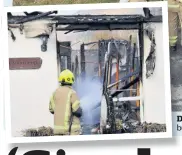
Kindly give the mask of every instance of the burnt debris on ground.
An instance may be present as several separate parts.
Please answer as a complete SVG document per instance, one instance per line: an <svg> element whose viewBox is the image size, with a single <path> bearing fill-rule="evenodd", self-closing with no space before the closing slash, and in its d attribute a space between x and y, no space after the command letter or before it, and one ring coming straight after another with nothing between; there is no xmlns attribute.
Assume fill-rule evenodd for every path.
<svg viewBox="0 0 182 155"><path fill-rule="evenodd" d="M132 128L134 134L135 133L145 133L162 132L166 132L166 126L165 124L149 123L144 122L144 123L137 124L137 125ZM43 127L40 127L36 129L35 128L33 129L27 129L23 131L21 132L23 132L23 136L26 137L30 137L47 136L51 136L55 135L53 133L53 129L51 127L47 127L41 126Z"/></svg>
<svg viewBox="0 0 182 155"><path fill-rule="evenodd" d="M164 124L151 123L147 123L145 122L141 124L136 126L133 130L133 133L146 133L161 132L166 132L166 125Z"/></svg>
<svg viewBox="0 0 182 155"><path fill-rule="evenodd" d="M44 126L37 128L27 129L23 131L22 132L24 137L30 137L45 136L53 136L54 134L53 133L53 129L50 127L45 127Z"/></svg>

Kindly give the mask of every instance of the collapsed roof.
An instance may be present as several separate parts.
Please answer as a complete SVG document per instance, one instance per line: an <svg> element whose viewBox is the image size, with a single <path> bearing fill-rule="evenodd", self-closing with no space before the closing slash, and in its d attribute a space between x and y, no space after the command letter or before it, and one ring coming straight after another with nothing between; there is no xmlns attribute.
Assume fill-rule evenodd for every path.
<svg viewBox="0 0 182 155"><path fill-rule="evenodd" d="M133 15L85 15L57 15L58 11L39 12L39 11L32 12L30 13L24 12L24 15L21 15L15 16L10 13L8 13L8 24L9 26L16 25L20 25L26 22L43 19L49 20L53 23L51 24L56 24L57 27L57 31L73 31L78 30L82 31L93 30L111 30L132 29L139 29L141 23L156 22L162 22L162 15L152 16L149 10L146 14L146 8L143 8L144 12L145 12L146 16L138 15L137 14ZM60 25L69 25L65 27L60 27Z"/></svg>

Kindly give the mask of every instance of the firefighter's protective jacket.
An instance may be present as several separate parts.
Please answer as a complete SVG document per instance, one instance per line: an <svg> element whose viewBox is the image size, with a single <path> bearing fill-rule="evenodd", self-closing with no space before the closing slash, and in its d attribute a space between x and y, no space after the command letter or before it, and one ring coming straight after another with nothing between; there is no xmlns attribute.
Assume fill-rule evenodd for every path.
<svg viewBox="0 0 182 155"><path fill-rule="evenodd" d="M155 2L160 1L168 1L168 15L169 31L169 43L171 47L174 46L176 46L178 38L178 33L179 21L182 26L182 0L127 0L130 2L146 2L146 1L150 2L157 1Z"/></svg>
<svg viewBox="0 0 182 155"><path fill-rule="evenodd" d="M168 0L168 8L170 12L179 12L180 5L180 1L182 2L181 0L172 0Z"/></svg>
<svg viewBox="0 0 182 155"><path fill-rule="evenodd" d="M81 111L79 113L78 110L81 110L80 105L80 102L76 94L76 93L71 87L67 86L60 86L53 94L51 97L49 105L49 110L53 115L54 113L54 135L66 135L70 134L72 135L76 135L80 134L80 129L81 129L79 117L81 116ZM71 130L69 134L69 128L71 122ZM76 115L77 111L78 112L80 116ZM72 120L72 122L70 121ZM72 119L71 118L72 116Z"/></svg>
<svg viewBox="0 0 182 155"><path fill-rule="evenodd" d="M168 0L168 12L169 10L168 14L169 18L168 17L169 29L169 42L171 47L174 46L176 46L178 38L178 34L179 22L180 24L182 23L181 19L182 21L181 10L182 7L181 3L182 1L180 0Z"/></svg>

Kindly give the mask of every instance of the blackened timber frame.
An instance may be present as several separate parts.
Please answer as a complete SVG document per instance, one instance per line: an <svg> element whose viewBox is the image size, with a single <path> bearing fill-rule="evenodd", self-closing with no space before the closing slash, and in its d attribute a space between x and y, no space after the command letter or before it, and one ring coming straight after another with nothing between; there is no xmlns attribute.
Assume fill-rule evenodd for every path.
<svg viewBox="0 0 182 155"><path fill-rule="evenodd" d="M60 65L61 70L59 71L64 71L62 70L67 69L71 70L71 51L72 53L71 48L71 42L57 42L57 50L58 58ZM66 58L66 65L65 63L64 65L65 62L60 60L64 58ZM60 63L63 62L64 62L64 63Z"/></svg>
<svg viewBox="0 0 182 155"><path fill-rule="evenodd" d="M35 20L40 19L49 19L53 21L59 25L84 24L128 24L137 23L144 22L142 23L155 22L162 22L162 16L153 16L149 18L145 17L141 15L59 15L51 16L53 15L48 16L44 16L48 14L44 13L42 14L44 15L40 15L34 16L36 15L24 16L14 16L8 17L8 24L22 24L26 22Z"/></svg>
<svg viewBox="0 0 182 155"><path fill-rule="evenodd" d="M8 25L11 26L11 24L22 24L26 22L39 19L42 17L45 19L49 19L50 20L55 24L56 24L56 30L59 31L69 31L67 32L76 31L82 31L109 30L138 30L139 32L140 55L140 66L141 72L140 74L142 78L142 67L143 61L144 47L143 49L144 44L143 31L144 31L143 26L144 23L158 23L162 22L162 14L161 16L157 16L145 17L141 15L49 15L57 12L53 11L48 11L50 12L40 14L35 16L16 16L8 17ZM69 25L65 27L58 27L61 25Z"/></svg>
<svg viewBox="0 0 182 155"><path fill-rule="evenodd" d="M140 48L139 46L140 52L140 75L142 81L142 71L143 66L142 66L144 59L143 61L144 49L144 41L143 34L144 29L143 28L143 24L148 23L158 23L162 22L162 16L153 16L149 18L139 15L78 15L74 16L58 16L53 19L58 21L56 22L57 26L56 30L59 31L70 31L68 32L75 31L87 31L106 30L138 30L139 40ZM63 28L58 26L60 25L69 25L65 27Z"/></svg>

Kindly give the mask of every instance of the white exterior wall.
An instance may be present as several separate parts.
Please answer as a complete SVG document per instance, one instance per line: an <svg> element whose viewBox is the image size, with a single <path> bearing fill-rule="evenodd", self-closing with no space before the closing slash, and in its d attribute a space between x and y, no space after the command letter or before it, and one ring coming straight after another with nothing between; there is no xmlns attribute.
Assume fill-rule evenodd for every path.
<svg viewBox="0 0 182 155"><path fill-rule="evenodd" d="M38 39L25 39L25 36L20 34L18 29L12 31L16 35L16 40L17 41L13 42L9 34L9 54L10 58L21 57L38 57L42 58L42 65L40 69L36 70L10 70L10 88L11 106L12 132L13 136L17 136L21 130L34 127L47 126L53 126L53 117L49 111L49 100L52 93L57 87L57 65L56 56L57 58L56 51L56 34L54 30L47 43L47 52L41 52L41 40L37 38Z"/></svg>
<svg viewBox="0 0 182 155"><path fill-rule="evenodd" d="M14 43L9 34L9 53L11 58L18 57L41 57L43 61L41 68L38 70L27 70L17 71L19 70L10 71L11 106L12 129L13 136L19 136L19 132L24 129L35 127L46 126L53 126L53 116L49 112L48 106L49 102L50 96L57 86L57 71L56 46L56 35L54 30L48 41L48 48L47 52L41 52L41 39L25 39L24 35L20 34L19 30L13 30L14 33L17 39ZM157 59L155 71L153 76L149 79L144 79L143 91L144 99L144 121L151 122L161 123L165 123L165 106L164 93L165 89L164 84L164 67L163 58L164 54L162 40L162 24L156 24L156 40L157 46L156 55ZM83 41L87 42L91 42L97 40L94 36L95 32L86 32L63 34L65 32L58 32L57 36L59 41L71 41L73 45L75 42L79 41L81 42L73 46L73 49L79 49L80 45ZM145 60L148 55L149 49L150 47L149 42L145 41ZM112 36L117 35L117 40L120 35L122 38L122 31L118 34L119 30L114 32L108 32L113 35L105 35L108 36ZM117 13L115 14L124 13L117 10L116 12L112 11L108 12L100 12L100 14L112 14ZM143 76L145 77L145 66ZM145 37L146 41L149 38Z"/></svg>
<svg viewBox="0 0 182 155"><path fill-rule="evenodd" d="M147 79L145 78L146 76L146 67L144 64L143 73L143 78L144 76L143 83L143 87L144 107L144 121L148 122L159 123L166 123L165 106L165 92L164 73L164 56L165 52L163 49L163 37L162 39L163 33L163 28L162 24L158 23L154 23L153 22L152 27L155 27L155 31L156 47L156 64L155 68L154 73L152 76ZM150 41L146 35L145 34L144 41L144 61L145 61L150 51Z"/></svg>

